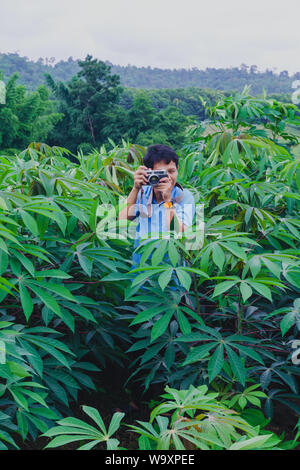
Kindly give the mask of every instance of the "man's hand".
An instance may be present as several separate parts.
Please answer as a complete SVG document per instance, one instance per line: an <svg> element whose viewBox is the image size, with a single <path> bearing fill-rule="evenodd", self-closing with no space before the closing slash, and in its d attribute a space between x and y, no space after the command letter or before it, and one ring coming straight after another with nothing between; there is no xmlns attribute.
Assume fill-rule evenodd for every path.
<svg viewBox="0 0 300 470"><path fill-rule="evenodd" d="M119 214L118 219L124 219L133 220L135 217L135 206L138 193L142 186L143 185L148 183L146 171L149 169L144 166L140 166L134 174L134 184L132 189L127 199L127 205Z"/></svg>
<svg viewBox="0 0 300 470"><path fill-rule="evenodd" d="M170 202L171 200L171 192L173 188L172 182L170 178L168 177L166 177L161 179L159 184L156 186L155 187L155 191L160 195L160 199L165 201L166 202Z"/></svg>
<svg viewBox="0 0 300 470"><path fill-rule="evenodd" d="M146 185L148 184L147 175L146 171L147 173L148 168L144 166L139 166L139 167L135 173L134 174L134 187L136 190L140 190L142 186L142 185Z"/></svg>

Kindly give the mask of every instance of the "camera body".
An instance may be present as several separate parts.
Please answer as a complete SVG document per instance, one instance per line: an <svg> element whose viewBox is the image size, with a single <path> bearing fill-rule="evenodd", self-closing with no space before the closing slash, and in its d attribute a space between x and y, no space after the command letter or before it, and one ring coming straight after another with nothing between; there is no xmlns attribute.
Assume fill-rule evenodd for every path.
<svg viewBox="0 0 300 470"><path fill-rule="evenodd" d="M166 170L148 170L147 173L148 184L152 186L154 186L158 185L161 179L167 177L168 175Z"/></svg>

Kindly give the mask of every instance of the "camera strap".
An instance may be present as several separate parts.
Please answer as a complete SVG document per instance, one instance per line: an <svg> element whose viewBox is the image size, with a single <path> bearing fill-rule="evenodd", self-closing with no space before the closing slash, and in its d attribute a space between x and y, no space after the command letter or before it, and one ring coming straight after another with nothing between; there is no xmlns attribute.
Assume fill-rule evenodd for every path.
<svg viewBox="0 0 300 470"><path fill-rule="evenodd" d="M143 207L142 200L144 192L143 187L141 187L140 209L140 216L143 217L148 217L148 218L152 216L152 211L153 191L153 186L151 189L149 197L146 204L147 211L146 214L143 210ZM176 183L174 187L178 186L181 190L181 193L177 196L175 198L171 198L173 203L177 203L182 201L184 197L184 191L182 187L179 183Z"/></svg>

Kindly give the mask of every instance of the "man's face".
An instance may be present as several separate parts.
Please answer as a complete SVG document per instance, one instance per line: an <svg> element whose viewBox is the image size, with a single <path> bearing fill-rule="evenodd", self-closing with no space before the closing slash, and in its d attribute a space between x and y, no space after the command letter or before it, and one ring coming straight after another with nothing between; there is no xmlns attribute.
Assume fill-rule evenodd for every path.
<svg viewBox="0 0 300 470"><path fill-rule="evenodd" d="M173 187L175 186L177 179L178 173L178 169L174 161L172 161L167 164L166 162L162 161L154 163L153 170L166 170L169 178L171 180L172 186Z"/></svg>

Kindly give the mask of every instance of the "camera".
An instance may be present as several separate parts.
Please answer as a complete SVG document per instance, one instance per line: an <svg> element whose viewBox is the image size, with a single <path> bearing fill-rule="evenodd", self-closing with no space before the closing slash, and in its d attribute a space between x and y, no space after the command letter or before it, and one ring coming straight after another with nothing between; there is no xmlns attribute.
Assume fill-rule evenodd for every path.
<svg viewBox="0 0 300 470"><path fill-rule="evenodd" d="M150 170L148 171L147 172L148 184L152 185L150 186L154 186L158 185L161 179L166 177L168 176L166 170Z"/></svg>

